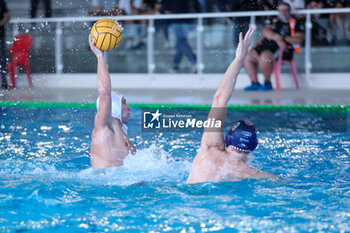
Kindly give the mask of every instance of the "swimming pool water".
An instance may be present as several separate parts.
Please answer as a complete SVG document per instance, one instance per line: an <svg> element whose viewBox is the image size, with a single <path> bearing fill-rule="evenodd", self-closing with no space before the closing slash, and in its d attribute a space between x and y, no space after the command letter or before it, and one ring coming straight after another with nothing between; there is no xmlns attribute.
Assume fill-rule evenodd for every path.
<svg viewBox="0 0 350 233"><path fill-rule="evenodd" d="M124 166L103 170L91 168L89 162L90 137L93 126L94 109L46 108L35 109L14 107L0 108L0 232L29 232L37 230L44 232L109 232L113 231L132 232L205 232L212 231L233 232L315 232L319 231L336 232L350 231L350 168L349 164L350 136L348 129L344 125L344 115L330 114L317 116L313 113L297 112L229 112L229 118L233 121L246 118L254 122L260 130L258 148L254 152L250 163L260 169L272 172L282 177L281 181L261 180L248 180L215 184L207 183L192 185L185 185L191 163L199 146L201 136L201 132L149 133L142 133L140 124L141 110L133 108L129 126L129 134L138 148L137 154L126 159Z"/></svg>

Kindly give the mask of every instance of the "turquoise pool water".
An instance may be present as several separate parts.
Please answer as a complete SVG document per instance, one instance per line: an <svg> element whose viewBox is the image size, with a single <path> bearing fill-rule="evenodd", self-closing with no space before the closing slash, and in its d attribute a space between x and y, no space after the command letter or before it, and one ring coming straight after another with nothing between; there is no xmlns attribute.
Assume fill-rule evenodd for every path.
<svg viewBox="0 0 350 233"><path fill-rule="evenodd" d="M89 159L90 136L93 126L94 109L46 108L35 109L14 107L2 107L0 118L0 232L30 232L38 230L42 232L110 232L114 231L131 232L206 232L210 231L233 232L315 232L319 231L332 232L350 232L350 168L349 164L350 146L350 136L346 122L346 115L299 112L229 112L229 118L233 121L246 118L254 122L260 130L258 148L254 152L250 163L258 168L272 172L282 177L281 181L261 180L247 180L217 184L209 183L190 185L185 184L192 160L199 146L201 132L151 133L141 133L141 109L133 109L129 127L129 134L138 148L137 154L127 158L124 166L103 170L90 168Z"/></svg>

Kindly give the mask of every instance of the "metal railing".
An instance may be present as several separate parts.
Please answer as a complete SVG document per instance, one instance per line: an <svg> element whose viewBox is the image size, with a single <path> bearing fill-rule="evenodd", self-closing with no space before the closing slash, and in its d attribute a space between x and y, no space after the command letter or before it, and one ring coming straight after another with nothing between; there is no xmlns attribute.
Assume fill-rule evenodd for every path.
<svg viewBox="0 0 350 233"><path fill-rule="evenodd" d="M33 23L56 23L55 40L55 61L56 73L61 74L63 70L62 55L62 23L69 22L91 22L99 20L103 18L108 18L115 19L119 21L140 20L148 20L147 39L147 64L148 74L153 74L155 69L154 56L154 46L155 20L168 19L197 19L197 26L196 31L197 35L196 39L197 59L197 70L198 74L202 74L204 69L203 60L203 45L202 34L204 29L203 20L206 19L220 18L235 17L250 17L250 26L256 26L256 17L265 16L273 16L278 15L278 11L250 11L248 12L236 12L214 13L182 14L156 15L115 16L111 17L73 17L51 18L46 18L26 19L20 18L11 20L9 24L13 24L14 35L17 35L18 24ZM305 76L307 80L309 80L312 66L311 59L311 30L312 26L311 17L314 14L346 13L350 13L350 8L339 8L335 9L321 9L299 10L292 13L306 15L305 32Z"/></svg>

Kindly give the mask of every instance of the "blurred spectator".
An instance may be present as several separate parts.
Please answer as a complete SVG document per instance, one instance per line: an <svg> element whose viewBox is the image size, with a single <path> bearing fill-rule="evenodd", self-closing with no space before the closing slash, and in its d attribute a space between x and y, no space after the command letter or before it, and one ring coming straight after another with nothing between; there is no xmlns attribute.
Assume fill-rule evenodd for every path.
<svg viewBox="0 0 350 233"><path fill-rule="evenodd" d="M103 14L104 9L103 8L100 4L93 4L92 8L93 6L93 9L88 11L87 10L87 15L92 16L102 16Z"/></svg>
<svg viewBox="0 0 350 233"><path fill-rule="evenodd" d="M299 44L303 42L304 36L303 32L305 27L301 23L291 16L291 9L289 5L285 3L281 3L278 7L278 17L274 18L272 22L265 26L262 33L263 37L258 46L251 50L245 59L244 64L245 69L251 80L252 84L243 90L273 90L270 79L273 69L274 62L276 58L276 53L278 56L280 48L284 51L283 58L285 60L291 60L294 52L293 46L296 50ZM258 66L265 77L265 84L260 86L257 76Z"/></svg>
<svg viewBox="0 0 350 233"><path fill-rule="evenodd" d="M232 11L254 11L263 10L263 7L259 1L253 1L239 0L235 0L233 5L232 6ZM239 40L239 33L241 32L244 34L248 31L250 23L250 17L238 17L233 21L235 22L234 35L234 45L237 47Z"/></svg>
<svg viewBox="0 0 350 233"><path fill-rule="evenodd" d="M207 8L208 10L207 5L207 0L198 0L198 3L200 8L200 12L204 13L207 12Z"/></svg>
<svg viewBox="0 0 350 233"><path fill-rule="evenodd" d="M348 13L347 16L345 24L345 28L349 31L348 32L350 36L350 13ZM349 7L350 9L350 0L348 0L346 7ZM350 45L350 38L348 38L348 45Z"/></svg>
<svg viewBox="0 0 350 233"><path fill-rule="evenodd" d="M4 89L9 89L9 87L7 83L7 69L6 58L6 54L5 47L6 49L5 38L5 25L9 22L10 18L9 12L6 4L5 0L0 0L0 69L2 82L1 83L1 87Z"/></svg>
<svg viewBox="0 0 350 233"><path fill-rule="evenodd" d="M342 45L346 44L346 40L345 25L346 14L344 13L340 13L336 14L330 14L329 17L329 22L331 27L332 33L332 44L338 44ZM321 3L322 8L342 8L346 6L347 0L322 0ZM338 40L337 33L337 29L339 29L341 36L340 40L339 38Z"/></svg>
<svg viewBox="0 0 350 233"><path fill-rule="evenodd" d="M222 1L220 0L198 0L198 5L200 12L204 13L206 12L210 12L214 11L212 9L213 6L218 4L219 1Z"/></svg>
<svg viewBox="0 0 350 233"><path fill-rule="evenodd" d="M135 9L135 13L134 14L140 15L144 14L148 15L151 14L155 14L155 7L157 3L157 0L143 0L139 8L133 8ZM138 49L144 47L146 44L145 39L146 41L147 33L147 20L141 20L141 29L139 37L140 39L134 49Z"/></svg>
<svg viewBox="0 0 350 233"><path fill-rule="evenodd" d="M292 12L299 9L304 9L305 7L305 1L303 0L283 0L283 2L288 3L290 5L291 9Z"/></svg>
<svg viewBox="0 0 350 233"><path fill-rule="evenodd" d="M217 0L217 2L216 3L220 11L252 11L263 10L263 6L261 2L256 0L249 1L245 0ZM241 32L244 34L248 31L250 23L250 17L235 17L233 21L235 25L234 26L234 33L233 40L234 46L237 46L239 41L239 33Z"/></svg>
<svg viewBox="0 0 350 233"><path fill-rule="evenodd" d="M172 68L174 72L179 72L179 66L183 55L185 55L189 60L194 67L192 71L195 72L196 70L196 64L197 60L196 56L192 51L189 45L187 40L187 36L193 25L191 24L191 20L185 19L173 19L172 22L172 26L176 39L176 43L175 54ZM190 1L186 0L165 0L164 4L159 12L169 14L181 14L190 12Z"/></svg>
<svg viewBox="0 0 350 233"><path fill-rule="evenodd" d="M261 3L260 3L263 7L265 11L277 10L278 2L278 0L260 0Z"/></svg>
<svg viewBox="0 0 350 233"><path fill-rule="evenodd" d="M158 0L143 0L140 10L142 14L155 14L155 7L158 2Z"/></svg>
<svg viewBox="0 0 350 233"><path fill-rule="evenodd" d="M293 14L296 18L301 20L305 20L305 15L301 14L297 14L293 12L297 10L305 9L305 0L283 0L283 2L288 3L290 5L291 9L291 10Z"/></svg>
<svg viewBox="0 0 350 233"><path fill-rule="evenodd" d="M278 0L258 0L259 4L263 6L261 7L266 11L272 11L277 10L278 2ZM270 23L273 18L273 16L266 16L262 18L265 19L265 24L268 23Z"/></svg>
<svg viewBox="0 0 350 233"><path fill-rule="evenodd" d="M321 19L321 15L319 14L313 14L311 19L312 25L311 32L312 40L312 44L317 46L318 45L328 45L329 43L327 37L327 30L323 25L322 27ZM317 9L322 7L323 6L319 3L321 2L316 0L312 0L310 1L306 1L306 8L309 9Z"/></svg>
<svg viewBox="0 0 350 233"><path fill-rule="evenodd" d="M35 18L36 16L38 5L40 1L38 0L31 0L30 15L31 18ZM42 1L44 5L45 10L45 14L44 14L46 18L51 17L51 0L42 0Z"/></svg>
<svg viewBox="0 0 350 233"><path fill-rule="evenodd" d="M126 40L126 49L139 48L142 44L139 43L141 43L139 26L138 21L130 20L126 21L125 22L126 26L124 28L124 37ZM135 15L139 14L143 3L143 0L120 0L119 5L119 6L123 11L127 15Z"/></svg>
<svg viewBox="0 0 350 233"><path fill-rule="evenodd" d="M165 42L163 47L165 48L169 48L170 47L169 36L169 30L168 32L169 24L169 20L157 20L156 19L155 24L156 31L159 31L163 32L164 38L165 38ZM154 7L155 14L160 14L160 11L162 7L164 4L165 0L157 0L156 4L155 5L155 9Z"/></svg>
<svg viewBox="0 0 350 233"><path fill-rule="evenodd" d="M214 0L214 2L216 6L220 12L226 12L231 11L231 7L233 3L234 0ZM232 20L231 18L227 18L227 19L226 23L228 24L232 24Z"/></svg>
<svg viewBox="0 0 350 233"><path fill-rule="evenodd" d="M124 13L123 11L118 5L120 1L118 0L94 0L92 4L94 8L94 9L87 12L88 15L93 16L110 16L123 15Z"/></svg>

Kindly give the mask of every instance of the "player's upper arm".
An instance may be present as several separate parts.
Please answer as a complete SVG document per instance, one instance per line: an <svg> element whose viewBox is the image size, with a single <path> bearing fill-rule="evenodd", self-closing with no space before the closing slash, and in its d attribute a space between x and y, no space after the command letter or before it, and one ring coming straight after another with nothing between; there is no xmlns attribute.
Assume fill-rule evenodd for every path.
<svg viewBox="0 0 350 233"><path fill-rule="evenodd" d="M105 127L110 125L112 121L111 110L111 93L112 92L108 91L99 90L99 102L98 111L95 118L95 128L100 128Z"/></svg>
<svg viewBox="0 0 350 233"><path fill-rule="evenodd" d="M211 108L207 119L211 119L211 120L216 122L220 122L221 127L217 128L215 123L213 128L205 128L204 131L201 142L201 147L205 149L205 148L210 149L208 148L215 147L221 149L225 149L225 143L223 133L223 129L227 111L227 107L226 104L227 104L219 95L215 95L212 103L212 107Z"/></svg>

